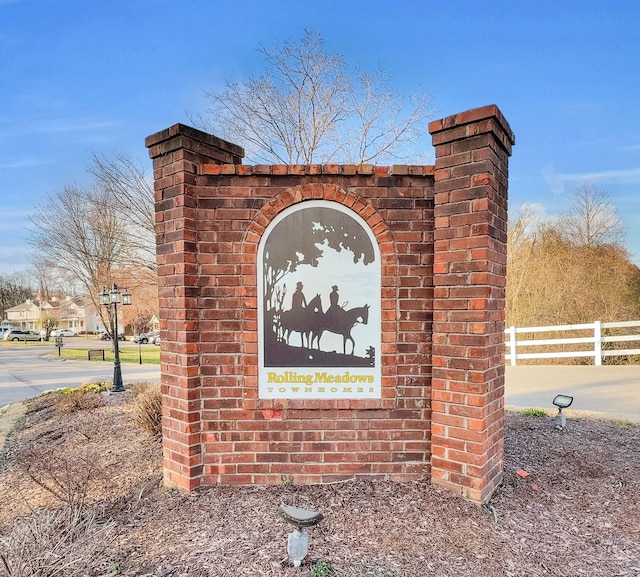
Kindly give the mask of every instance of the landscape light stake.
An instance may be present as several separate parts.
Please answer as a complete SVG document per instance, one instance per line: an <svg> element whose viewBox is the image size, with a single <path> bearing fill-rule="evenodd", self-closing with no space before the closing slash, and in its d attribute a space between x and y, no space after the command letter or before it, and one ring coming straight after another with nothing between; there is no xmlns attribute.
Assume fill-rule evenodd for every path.
<svg viewBox="0 0 640 577"><path fill-rule="evenodd" d="M105 286L100 294L100 303L109 309L109 314L113 316L113 332L112 337L114 349L114 371L112 392L125 392L122 378L119 352L118 313L118 305L120 302L120 296L122 296L122 305L131 305L131 293L124 289L121 294L119 287L114 283L109 291Z"/></svg>
<svg viewBox="0 0 640 577"><path fill-rule="evenodd" d="M552 401L554 405L558 407L559 411L556 417L556 422L555 429L562 430L566 425L566 416L562 413L562 409L570 406L573 401L573 397L571 396L559 394Z"/></svg>
<svg viewBox="0 0 640 577"><path fill-rule="evenodd" d="M287 551L289 558L293 563L295 567L300 567L302 562L308 553L309 535L302 528L314 526L320 522L323 518L322 514L315 511L288 506L283 503L280 506L280 512L283 518L289 523L295 527L293 532L288 535Z"/></svg>

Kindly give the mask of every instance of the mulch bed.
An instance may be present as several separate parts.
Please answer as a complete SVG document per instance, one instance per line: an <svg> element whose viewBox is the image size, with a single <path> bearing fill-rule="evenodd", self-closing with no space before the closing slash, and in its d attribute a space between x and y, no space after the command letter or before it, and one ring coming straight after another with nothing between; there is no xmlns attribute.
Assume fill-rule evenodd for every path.
<svg viewBox="0 0 640 577"><path fill-rule="evenodd" d="M103 404L61 414L53 395L31 401L24 421L9 439L0 466L0 539L9 535L18 522L37 514L44 507L64 508L63 503L95 512L100 523L110 519L114 524L92 575L203 577L311 575L315 560L329 561L336 576L380 577L469 576L640 576L640 428L632 425L570 419L564 431L555 430L553 418L508 413L505 441L505 480L486 508L481 508L425 481L410 483L352 481L323 486L211 487L186 495L161 486L161 446L136 421L132 406L133 393L103 397ZM325 519L310 532L310 554L301 568L294 568L286 558L286 538L292 528L277 514L280 502L321 511Z"/></svg>

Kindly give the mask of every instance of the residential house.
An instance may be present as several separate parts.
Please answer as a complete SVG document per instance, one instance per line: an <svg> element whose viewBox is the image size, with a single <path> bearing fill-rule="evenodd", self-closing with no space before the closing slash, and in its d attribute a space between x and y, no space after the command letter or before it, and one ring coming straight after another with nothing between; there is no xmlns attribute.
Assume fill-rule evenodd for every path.
<svg viewBox="0 0 640 577"><path fill-rule="evenodd" d="M150 332L158 332L160 329L160 322L158 316L154 313L149 320Z"/></svg>
<svg viewBox="0 0 640 577"><path fill-rule="evenodd" d="M93 304L88 299L77 297L75 298L70 298L60 302L57 309L58 328L71 329L78 333L94 333L98 332L101 325L99 317Z"/></svg>
<svg viewBox="0 0 640 577"><path fill-rule="evenodd" d="M77 297L69 298L63 300L53 299L45 301L37 301L27 300L26 302L6 310L5 314L9 323L22 329L39 331L42 327L42 322L47 318L57 318L57 328L73 330L78 333L95 333L99 331L100 319L92 303L87 299Z"/></svg>
<svg viewBox="0 0 640 577"><path fill-rule="evenodd" d="M39 330L42 316L43 317L40 305L29 299L25 302L5 310L6 319L10 324L12 326L25 330Z"/></svg>

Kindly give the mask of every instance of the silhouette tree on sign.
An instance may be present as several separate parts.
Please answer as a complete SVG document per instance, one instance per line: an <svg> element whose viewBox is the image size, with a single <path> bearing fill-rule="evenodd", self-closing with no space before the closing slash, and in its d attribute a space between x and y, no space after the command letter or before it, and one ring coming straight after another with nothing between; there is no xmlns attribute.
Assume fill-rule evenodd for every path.
<svg viewBox="0 0 640 577"><path fill-rule="evenodd" d="M366 231L355 219L340 211L329 208L314 206L308 209L301 209L288 216L278 223L271 232L266 242L263 253L264 309L276 308L272 301L276 284L288 274L295 272L301 264L317 267L323 255L322 247L325 243L331 248L339 252L346 250L352 253L354 265L361 261L366 265L374 261L375 255L371 241Z"/></svg>

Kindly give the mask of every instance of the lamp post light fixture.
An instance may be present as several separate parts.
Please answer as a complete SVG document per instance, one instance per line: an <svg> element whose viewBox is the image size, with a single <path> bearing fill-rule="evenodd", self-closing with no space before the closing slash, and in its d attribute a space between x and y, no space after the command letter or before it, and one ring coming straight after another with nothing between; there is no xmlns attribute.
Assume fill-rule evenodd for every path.
<svg viewBox="0 0 640 577"><path fill-rule="evenodd" d="M113 331L112 338L114 350L114 371L112 392L125 392L122 378L119 351L118 312L118 304L127 305L131 305L131 294L126 288L121 292L119 287L114 283L109 291L105 286L100 294L100 303L109 309L109 314L113 319L112 327ZM122 296L122 302L119 300Z"/></svg>

